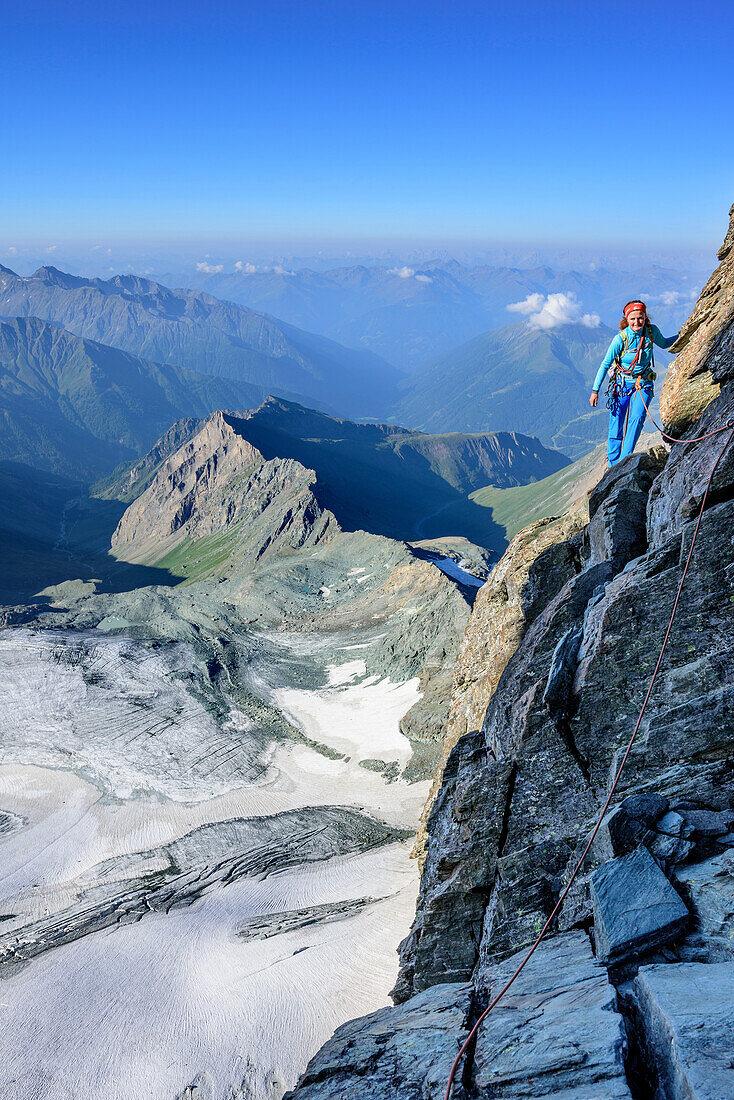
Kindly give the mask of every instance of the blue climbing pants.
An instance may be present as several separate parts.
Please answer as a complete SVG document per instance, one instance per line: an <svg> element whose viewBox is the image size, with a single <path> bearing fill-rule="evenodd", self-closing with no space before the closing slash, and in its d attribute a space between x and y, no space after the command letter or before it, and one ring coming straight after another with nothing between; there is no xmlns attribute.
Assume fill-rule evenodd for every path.
<svg viewBox="0 0 734 1100"><path fill-rule="evenodd" d="M609 466L613 465L633 452L647 415L639 393L635 390L634 383L625 379L622 384L616 409L610 410L607 447ZM649 408L653 397L653 384L649 383L643 386L644 399ZM626 434L624 429L629 408Z"/></svg>

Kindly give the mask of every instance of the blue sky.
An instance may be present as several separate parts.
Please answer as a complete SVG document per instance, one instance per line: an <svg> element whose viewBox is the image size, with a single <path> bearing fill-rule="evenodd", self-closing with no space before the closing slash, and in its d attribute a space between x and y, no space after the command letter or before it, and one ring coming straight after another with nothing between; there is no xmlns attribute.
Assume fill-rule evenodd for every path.
<svg viewBox="0 0 734 1100"><path fill-rule="evenodd" d="M0 206L0 238L11 239L274 236L516 240L576 244L609 242L714 248L720 242L734 191L734 144L731 140L731 51L734 5L727 2L685 3L480 2L283 0L226 2L152 1L3 2L3 200Z"/></svg>

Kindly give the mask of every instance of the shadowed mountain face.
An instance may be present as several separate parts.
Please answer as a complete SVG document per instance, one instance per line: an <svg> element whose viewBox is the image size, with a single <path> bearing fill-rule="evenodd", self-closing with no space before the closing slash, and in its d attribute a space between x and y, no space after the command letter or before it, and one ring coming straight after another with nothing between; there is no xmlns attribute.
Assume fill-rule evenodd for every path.
<svg viewBox="0 0 734 1100"><path fill-rule="evenodd" d="M301 397L356 417L384 414L394 399L400 372L370 352L350 350L325 338L303 332L283 322L201 292L171 289L136 276L116 276L109 280L77 278L47 266L26 279L5 268L0 268L0 303L4 316L35 316L62 326L77 335L110 345L151 360L259 386L266 391Z"/></svg>
<svg viewBox="0 0 734 1100"><path fill-rule="evenodd" d="M88 481L148 448L172 422L184 415L205 416L218 406L250 407L259 403L264 395L258 387L225 378L213 378L171 365L161 365L88 339L82 339L32 316L0 325L0 458L9 459Z"/></svg>
<svg viewBox="0 0 734 1100"><path fill-rule="evenodd" d="M535 440L512 433L430 436L385 425L362 425L332 418L278 398L271 398L250 414L215 413L175 454L161 445L155 453L163 461L143 494L131 505L115 535L115 547L126 560L172 563L161 555L182 546L182 539L212 538L218 530L247 522L244 536L256 558L277 548L285 534L299 546L329 535L334 520L342 530L362 529L400 539L419 539L447 531L496 550L505 543L489 512L467 499L467 494L487 482L504 486L523 484L560 469L566 462L565 456L546 450ZM273 512L274 501L286 499L282 487L291 484L287 513ZM126 493L129 477L137 479L136 467L130 475L122 474L116 484L121 496ZM107 483L106 496L115 493L115 484Z"/></svg>
<svg viewBox="0 0 734 1100"><path fill-rule="evenodd" d="M0 604L18 605L30 600L45 588L72 581L76 591L83 591L86 583L94 577L97 591L119 592L150 584L169 585L179 580L165 570L118 563L108 555L110 538L124 510L121 501L89 498L84 483L18 463L0 460Z"/></svg>
<svg viewBox="0 0 734 1100"><path fill-rule="evenodd" d="M545 332L522 323L487 332L439 359L420 373L396 406L396 416L403 422L427 431L492 431L512 429L535 435L547 446L554 446L577 458L605 436L606 420L589 409L588 398L593 377L613 335L610 329L567 324Z"/></svg>

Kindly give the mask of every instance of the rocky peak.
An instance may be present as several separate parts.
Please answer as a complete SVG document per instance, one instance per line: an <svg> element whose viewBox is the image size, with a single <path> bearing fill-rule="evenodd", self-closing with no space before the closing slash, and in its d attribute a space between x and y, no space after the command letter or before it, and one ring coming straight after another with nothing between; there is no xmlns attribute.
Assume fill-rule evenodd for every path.
<svg viewBox="0 0 734 1100"><path fill-rule="evenodd" d="M237 432L238 417L218 410L205 420L200 430L164 462L145 491L126 509L112 538L112 549L117 557L130 562L158 563L185 545L228 533L235 539L238 556L256 559L280 549L314 545L329 537L339 529L334 516L319 504L312 491L316 475L293 459L268 459Z"/></svg>

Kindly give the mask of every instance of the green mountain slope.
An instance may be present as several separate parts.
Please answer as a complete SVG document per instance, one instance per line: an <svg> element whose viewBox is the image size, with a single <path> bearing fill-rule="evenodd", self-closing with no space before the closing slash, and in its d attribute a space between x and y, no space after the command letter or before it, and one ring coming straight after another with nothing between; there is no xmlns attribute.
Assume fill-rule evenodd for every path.
<svg viewBox="0 0 734 1100"><path fill-rule="evenodd" d="M354 351L323 337L310 334L278 320L199 291L175 290L136 276L116 276L109 280L79 278L46 266L26 279L0 266L0 314L6 316L35 316L62 326L70 332L157 362L175 365L211 375L230 378L261 387L263 391L295 396L349 415L366 416L384 414L397 395L397 385L402 373L369 351Z"/></svg>
<svg viewBox="0 0 734 1100"><path fill-rule="evenodd" d="M258 404L264 396L259 388L227 379L215 379L173 366L155 364L119 350L78 337L35 318L20 318L0 325L0 457L89 481L145 450L174 421L185 415L203 417L217 407L247 408Z"/></svg>
<svg viewBox="0 0 734 1100"><path fill-rule="evenodd" d="M395 406L395 419L428 432L485 432L511 429L538 437L545 446L556 446L575 458L592 448L605 434L605 418L590 411L587 399L593 377L613 335L609 329L567 324L545 332L522 323L487 332L444 356L420 373Z"/></svg>
<svg viewBox="0 0 734 1100"><path fill-rule="evenodd" d="M577 461L539 481L530 484L505 488L486 486L470 494L473 502L491 510L494 521L503 528L508 540L530 523L549 516L561 515L592 486L598 481L607 468L606 447L602 444Z"/></svg>

